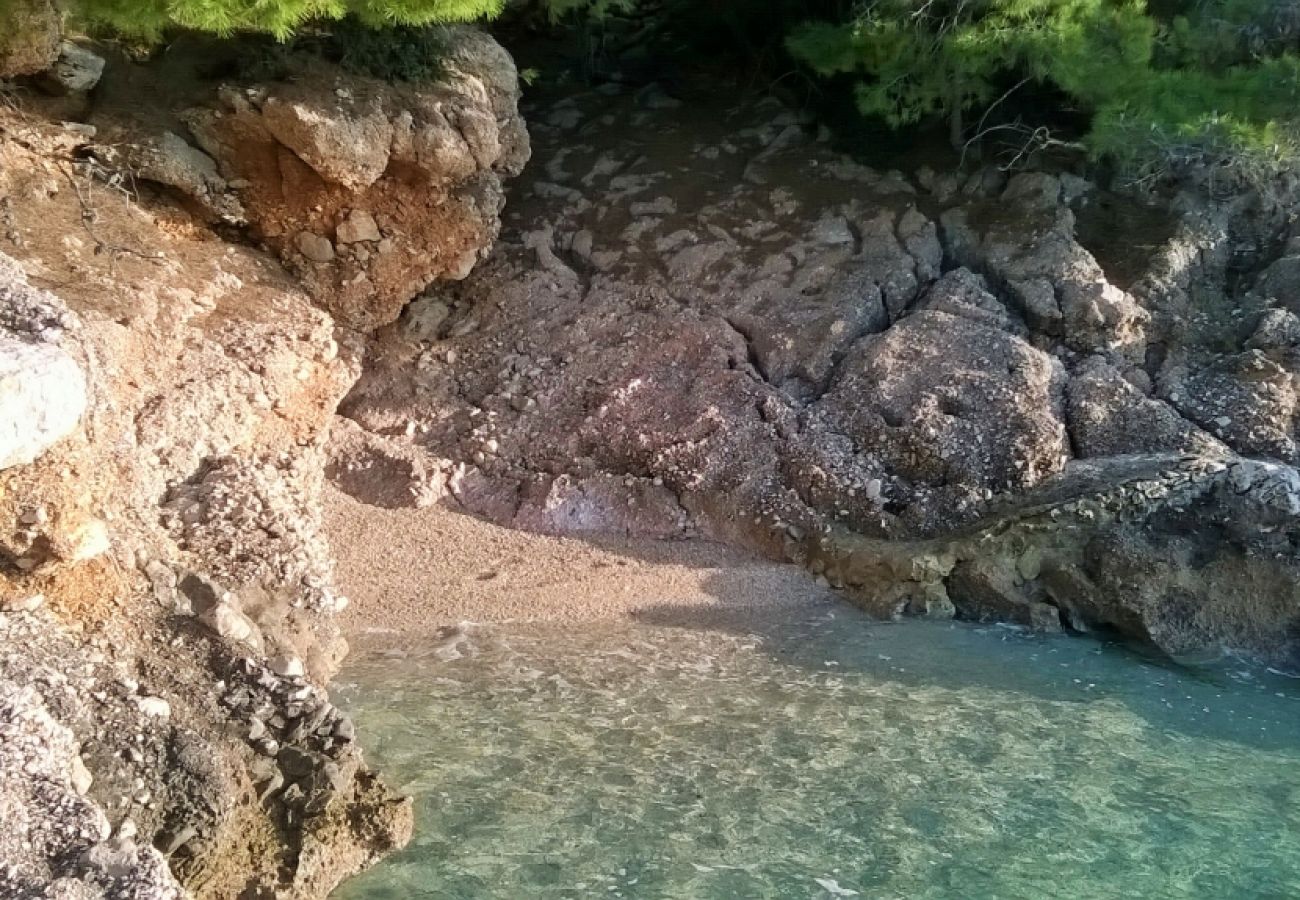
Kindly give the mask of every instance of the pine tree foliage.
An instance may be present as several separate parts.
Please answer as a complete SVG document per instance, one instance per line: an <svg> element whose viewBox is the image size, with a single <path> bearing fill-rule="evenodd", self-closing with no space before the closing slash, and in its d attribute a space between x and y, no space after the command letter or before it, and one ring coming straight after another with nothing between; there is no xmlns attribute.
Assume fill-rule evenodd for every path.
<svg viewBox="0 0 1300 900"><path fill-rule="evenodd" d="M628 13L636 6L636 0L545 0L542 4L551 20L557 22L569 17L583 17L599 20L615 13Z"/></svg>
<svg viewBox="0 0 1300 900"><path fill-rule="evenodd" d="M1188 0L1180 14L1157 18L1142 0L868 0L849 22L815 22L799 27L787 42L792 54L822 75L861 75L856 95L860 110L900 127L938 116L948 117L955 145L970 137L965 117L984 112L1004 98L1007 85L1035 83L1056 89L1093 118L1086 144L1095 156L1104 156L1142 173L1173 161L1244 161L1265 166L1299 158L1300 146L1295 127L1300 100L1300 2L1292 0Z"/></svg>
<svg viewBox="0 0 1300 900"><path fill-rule="evenodd" d="M135 37L156 38L169 28L185 28L222 34L241 32L264 32L284 40L303 24L316 20L329 20L352 16L370 26L416 26L462 22L495 16L502 11L505 0L70 0L71 11L89 25L106 28Z"/></svg>

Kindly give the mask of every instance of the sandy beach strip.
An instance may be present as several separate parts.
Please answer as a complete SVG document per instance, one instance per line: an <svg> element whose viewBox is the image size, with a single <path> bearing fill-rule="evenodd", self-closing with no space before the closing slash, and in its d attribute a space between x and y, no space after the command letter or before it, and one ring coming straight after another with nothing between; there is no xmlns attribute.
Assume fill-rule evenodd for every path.
<svg viewBox="0 0 1300 900"><path fill-rule="evenodd" d="M326 528L337 560L339 587L351 603L341 619L346 632L357 634L376 631L420 632L459 622L552 621L580 622L643 615L707 618L725 609L730 614L749 611L761 615L835 601L835 595L798 567L763 560L721 545L700 541L657 541L543 536L505 528L444 508L389 509L363 504L330 485L326 498Z"/></svg>

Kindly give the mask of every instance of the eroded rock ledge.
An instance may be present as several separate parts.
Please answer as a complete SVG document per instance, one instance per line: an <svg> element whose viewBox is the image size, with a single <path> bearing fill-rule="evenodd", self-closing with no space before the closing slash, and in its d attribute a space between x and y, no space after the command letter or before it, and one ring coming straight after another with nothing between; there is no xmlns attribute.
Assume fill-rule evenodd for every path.
<svg viewBox="0 0 1300 900"><path fill-rule="evenodd" d="M325 687L347 650L333 618L347 601L334 590L332 559L320 528L326 440L337 406L360 372L361 328L392 319L411 296L439 277L462 277L497 233L502 181L519 170L528 154L512 61L481 33L449 31L447 78L422 90L391 88L305 60L311 80L231 85L202 78L203 54L143 65L111 60L92 106L75 94L0 109L0 820L0 896L324 898L340 881L410 839L411 808L364 765L351 722L329 703ZM302 253L307 233L333 247L331 259ZM153 85L155 105L141 105L141 89Z"/></svg>

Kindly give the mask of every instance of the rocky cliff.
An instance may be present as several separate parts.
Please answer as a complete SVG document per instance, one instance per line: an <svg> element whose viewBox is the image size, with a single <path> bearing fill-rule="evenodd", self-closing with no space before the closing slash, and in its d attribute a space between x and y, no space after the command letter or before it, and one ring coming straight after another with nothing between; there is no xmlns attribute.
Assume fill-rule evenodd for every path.
<svg viewBox="0 0 1300 900"><path fill-rule="evenodd" d="M336 432L335 477L356 496L378 503L452 502L498 521L549 532L711 536L804 564L878 614L1007 619L1046 630L1113 628L1189 660L1238 653L1292 670L1300 667L1296 428L1295 238L1286 244L1284 217L1245 198L1211 202L1193 191L1141 201L1112 195L1077 177L1044 173L877 171L836 152L812 125L770 100L750 104L700 97L687 106L660 87L606 83L595 90L562 92L531 113L538 155L509 205L508 224L494 258L461 283L436 285L371 340L364 374L340 408L352 425Z"/></svg>
<svg viewBox="0 0 1300 900"><path fill-rule="evenodd" d="M324 687L347 651L332 618L341 607L321 529L320 492L327 477L364 502L393 507L440 502L536 532L718 538L800 563L877 614L1008 620L1041 630L1115 628L1191 661L1237 652L1289 670L1300 668L1300 477L1296 470L1296 374L1300 369L1300 240L1271 209L1186 192L1146 207L1063 173L880 171L837 153L812 123L773 102L710 97L685 105L658 85L607 84L543 95L531 113L539 158L506 193L530 156L513 61L480 32L448 31L441 80L416 88L344 71L318 55L277 55L270 78L239 79L248 62L220 43L186 42L146 63L59 43L57 32L0 53L13 73L58 66L0 97L0 814L0 892L7 896L318 896L409 837L411 809L364 765L351 723L330 704Z"/></svg>
<svg viewBox="0 0 1300 900"><path fill-rule="evenodd" d="M332 67L317 57L290 58L281 78L252 84L219 77L220 47L208 45L146 64L111 57L95 93L16 86L0 106L0 754L0 893L7 897L323 897L343 878L408 840L411 808L365 766L350 721L331 705L324 688L347 650L332 617L347 601L333 590L331 557L322 535L320 501L327 435L337 405L360 373L361 330L396 317L404 301L437 278L463 277L496 236L504 180L519 171L528 154L513 63L500 47L477 31L448 31L445 77L423 88L389 86Z"/></svg>

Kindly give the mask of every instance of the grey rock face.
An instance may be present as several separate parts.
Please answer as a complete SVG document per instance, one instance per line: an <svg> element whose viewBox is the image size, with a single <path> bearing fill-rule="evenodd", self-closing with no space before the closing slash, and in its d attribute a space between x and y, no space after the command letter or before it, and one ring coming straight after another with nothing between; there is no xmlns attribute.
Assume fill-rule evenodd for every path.
<svg viewBox="0 0 1300 900"><path fill-rule="evenodd" d="M68 353L54 345L28 343L0 335L0 469L32 462L52 445L75 430L85 410L87 402L85 377L79 365Z"/></svg>
<svg viewBox="0 0 1300 900"><path fill-rule="evenodd" d="M527 191L529 210L485 267L412 310L404 327L376 335L364 376L342 409L394 463L352 474L353 452L339 444L339 484L361 497L426 503L430 471L446 472L444 498L495 520L531 529L705 534L804 563L878 614L1001 618L1043 630L1109 624L1172 651L1217 635L1223 646L1282 662L1292 655L1294 550L1266 562L1251 549L1262 535L1290 531L1295 524L1269 523L1216 480L1246 452L1292 459L1296 357L1282 265L1263 280L1271 294L1247 317L1228 294L1234 214L1183 202L1175 238L1153 254L1148 273L1121 269L1130 293L1107 276L1117 257L1074 214L1106 193L1074 178L984 170L966 178L926 175L924 197L899 173L875 173L755 110L726 111L726 124L675 135L670 117L644 105L579 94L535 120L540 162ZM1198 589L1187 561L1204 557L1270 594L1262 605L1224 579ZM1162 592L1172 578L1184 588L1181 608L1201 610L1183 626ZM1223 515L1248 523L1239 540L1221 540ZM1107 555L1107 540L1127 549Z"/></svg>
<svg viewBox="0 0 1300 900"><path fill-rule="evenodd" d="M0 329L23 339L45 342L54 342L78 324L76 318L58 298L47 292L30 286L22 268L10 256L0 253Z"/></svg>
<svg viewBox="0 0 1300 900"><path fill-rule="evenodd" d="M861 342L845 359L839 381L809 411L817 426L845 436L910 486L920 504L899 498L908 508L902 515L925 531L943 527L959 507L981 504L990 494L1024 489L1061 470L1069 454L1062 409L1065 372L1057 361L1015 336L972 319L928 309L908 316L882 335Z"/></svg>
<svg viewBox="0 0 1300 900"><path fill-rule="evenodd" d="M58 721L36 688L0 679L0 810L4 810L5 828L0 836L0 857L6 861L0 869L0 894L7 896L57 896L179 900L185 895L160 855L151 847L137 845L132 839L110 839L110 824L102 809L85 796L93 779L78 754L77 742L69 729Z"/></svg>
<svg viewBox="0 0 1300 900"><path fill-rule="evenodd" d="M1294 374L1284 365L1259 350L1250 350L1240 354L1219 358L1203 366L1170 366L1162 376L1162 388L1172 404L1188 419L1222 440L1239 453L1267 455L1293 464L1300 461L1296 440L1297 399Z"/></svg>
<svg viewBox="0 0 1300 900"><path fill-rule="evenodd" d="M1136 453L1181 452L1220 454L1229 452L1226 446L1180 415L1167 403L1145 395L1124 378L1120 371L1099 358L1092 358L1073 373L1068 386L1068 415L1071 433L1079 453L1085 457L1101 457Z"/></svg>
<svg viewBox="0 0 1300 900"><path fill-rule="evenodd" d="M999 199L971 208L950 209L942 218L946 240L956 261L986 275L1005 288L1032 329L1058 339L1071 348L1083 352L1112 351L1136 358L1144 346L1146 325L1150 317L1131 296L1110 283L1094 257L1075 239L1073 213L1063 204L1060 180L1040 172L1015 176Z"/></svg>
<svg viewBox="0 0 1300 900"><path fill-rule="evenodd" d="M49 90L56 93L84 93L90 91L98 84L105 67L105 60L88 49L68 41L63 41L59 46L58 56L52 68L47 71L40 82Z"/></svg>
<svg viewBox="0 0 1300 900"><path fill-rule="evenodd" d="M229 184L219 173L215 160L173 132L163 132L158 138L138 137L125 147L125 163L141 178L173 188L183 196L193 201L213 220L236 224L245 224L245 213Z"/></svg>
<svg viewBox="0 0 1300 900"><path fill-rule="evenodd" d="M0 469L30 463L58 441L73 432L87 407L87 380L80 364L57 343L67 330L76 326L76 319L56 297L30 286L21 268L8 257L0 253Z"/></svg>

